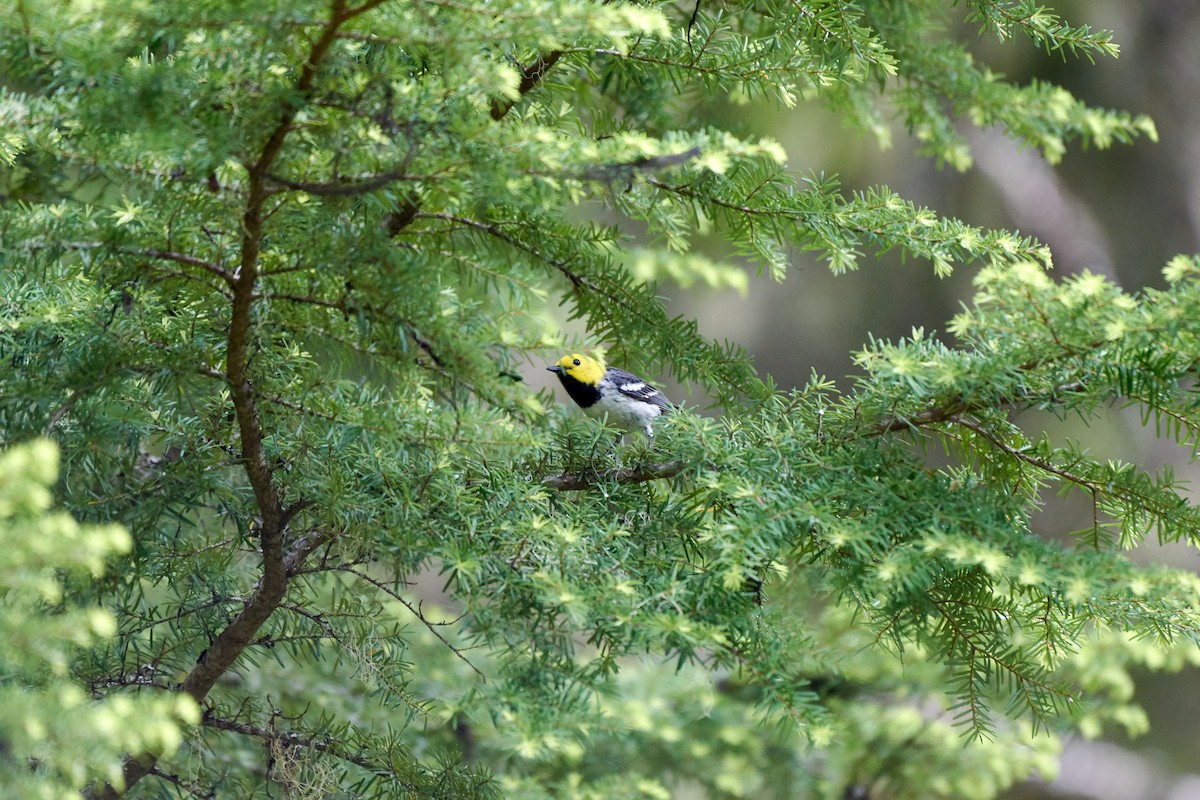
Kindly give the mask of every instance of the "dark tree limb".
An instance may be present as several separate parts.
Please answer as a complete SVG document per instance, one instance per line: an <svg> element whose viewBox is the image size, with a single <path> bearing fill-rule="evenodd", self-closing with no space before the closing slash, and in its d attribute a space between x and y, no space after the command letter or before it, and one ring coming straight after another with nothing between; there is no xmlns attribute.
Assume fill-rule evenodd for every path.
<svg viewBox="0 0 1200 800"><path fill-rule="evenodd" d="M270 172L303 105L312 95L318 72L343 23L381 4L385 0L371 0L350 8L344 0L333 0L330 16L305 59L295 86L297 99L283 107L256 160L247 164L247 193L242 219L242 239L239 265L228 276L233 297L226 351L225 379L229 387L241 444L241 463L253 492L261 524L258 529L262 555L262 576L239 613L204 650L180 686L180 690L200 703L256 636L257 632L282 602L291 576L301 568L304 559L330 535L313 533L295 542L289 551L285 546L285 531L288 521L305 506L303 501L285 507L264 447L264 431L249 370L252 349L251 322L259 270L259 260ZM92 797L114 800L156 768L157 756L147 753L128 756L124 768L124 791L107 785L88 793Z"/></svg>
<svg viewBox="0 0 1200 800"><path fill-rule="evenodd" d="M980 410L977 406L965 403L953 403L942 406L936 406L908 416L896 415L886 416L873 426L873 432L881 435L891 433L908 430L915 430L925 426L951 421L959 414Z"/></svg>
<svg viewBox="0 0 1200 800"><path fill-rule="evenodd" d="M519 96L522 98L535 87L564 54L562 50L554 50L540 56L528 66L522 69L522 78L518 88ZM517 101L498 100L493 103L491 110L491 119L499 121L510 111Z"/></svg>
<svg viewBox="0 0 1200 800"><path fill-rule="evenodd" d="M418 180L406 174L405 170L401 168L358 180L338 183L325 183L294 181L275 175L267 175L269 181L291 190L300 191L317 196L351 196L369 193L377 190L395 181Z"/></svg>
<svg viewBox="0 0 1200 800"><path fill-rule="evenodd" d="M687 464L681 461L672 461L638 467L607 470L601 472L565 473L544 478L541 483L549 488L563 491L587 489L599 485L611 483L625 484L646 482L673 477L683 471Z"/></svg>
<svg viewBox="0 0 1200 800"><path fill-rule="evenodd" d="M638 171L654 171L685 163L701 155L701 148L697 146L682 152L668 155L640 158L626 162L607 164L599 164L586 168L579 176L582 180L613 181L629 178Z"/></svg>
<svg viewBox="0 0 1200 800"><path fill-rule="evenodd" d="M151 775L174 785L181 791L192 797L201 798L204 800L211 800L216 797L215 790L204 790L174 774L165 772L156 767L150 770Z"/></svg>
<svg viewBox="0 0 1200 800"><path fill-rule="evenodd" d="M413 198L399 203L396 209L385 216L382 223L384 229L391 238L398 235L415 219L420 208L420 203Z"/></svg>

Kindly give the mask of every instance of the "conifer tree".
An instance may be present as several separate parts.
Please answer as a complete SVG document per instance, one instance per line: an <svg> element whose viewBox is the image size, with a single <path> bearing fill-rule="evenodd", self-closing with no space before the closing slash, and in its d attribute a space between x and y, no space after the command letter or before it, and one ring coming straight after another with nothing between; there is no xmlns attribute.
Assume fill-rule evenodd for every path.
<svg viewBox="0 0 1200 800"><path fill-rule="evenodd" d="M1009 82L974 59L956 27L1086 60L1117 55L1113 38L1027 0L680 3L577 0L80 3L23 0L0 20L0 287L0 431L7 446L47 435L62 449L56 495L75 518L129 530L129 552L111 554L103 578L64 577L68 603L111 613L116 631L70 650L70 679L100 701L165 699L134 717L122 775L94 764L90 797L672 797L989 797L1033 771L1052 772L1060 733L1145 725L1129 694L1130 669L1196 661L1200 584L1190 573L1134 566L1121 551L1147 538L1196 544L1200 515L1168 472L1100 459L1030 428L1021 412L1037 408L1092 421L1111 402L1135 405L1152 431L1195 451L1200 414L1191 387L1200 357L1200 259L1178 257L1165 268L1166 288L1130 294L1090 273L1055 281L1046 247L1006 230L984 230L913 204L889 190L796 174L778 143L716 129L695 110L701 98L823 103L880 137L895 112L929 157L964 170L972 159L959 122L997 127L1056 162L1073 142L1101 148L1155 133L1148 118L1093 108L1053 84ZM784 280L792 250L813 249L838 273L892 248L912 256L910 269L974 270L977 294L941 337L872 342L856 357L864 376L846 391L821 378L781 391L735 346L705 340L693 319L669 317L659 295L667 280L739 281L741 267L692 252L700 231L719 234L762 280ZM716 415L685 409L664 418L653 443L612 447L612 433L529 388L520 370L587 347L640 374L670 376L715 399ZM1083 492L1096 513L1072 547L1033 536L1028 523L1044 491ZM167 707L187 729L176 752L148 734ZM0 746L4 769L22 753Z"/></svg>

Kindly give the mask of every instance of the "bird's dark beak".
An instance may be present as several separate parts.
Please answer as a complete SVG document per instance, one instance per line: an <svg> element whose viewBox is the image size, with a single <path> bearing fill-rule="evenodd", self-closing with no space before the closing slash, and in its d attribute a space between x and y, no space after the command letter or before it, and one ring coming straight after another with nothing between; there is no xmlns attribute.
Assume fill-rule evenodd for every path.
<svg viewBox="0 0 1200 800"><path fill-rule="evenodd" d="M555 373L561 376L564 372L563 368L559 366L551 366L546 368L547 370Z"/></svg>

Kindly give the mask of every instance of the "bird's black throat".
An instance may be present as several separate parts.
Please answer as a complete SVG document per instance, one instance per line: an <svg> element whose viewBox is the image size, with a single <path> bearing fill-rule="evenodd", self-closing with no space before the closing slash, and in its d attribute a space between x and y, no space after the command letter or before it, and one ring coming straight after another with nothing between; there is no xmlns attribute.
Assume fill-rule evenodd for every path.
<svg viewBox="0 0 1200 800"><path fill-rule="evenodd" d="M582 408L588 408L600 400L602 394L597 387L586 384L559 371L558 377L571 398Z"/></svg>

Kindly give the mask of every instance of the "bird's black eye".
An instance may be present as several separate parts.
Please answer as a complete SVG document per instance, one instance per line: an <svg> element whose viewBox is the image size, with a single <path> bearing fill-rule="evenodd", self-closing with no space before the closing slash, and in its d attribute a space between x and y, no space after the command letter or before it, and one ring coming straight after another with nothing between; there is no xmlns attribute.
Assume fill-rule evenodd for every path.
<svg viewBox="0 0 1200 800"><path fill-rule="evenodd" d="M573 361L573 365L576 366L580 366L582 362L578 359L574 359Z"/></svg>

